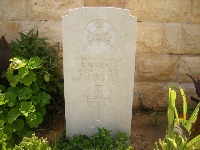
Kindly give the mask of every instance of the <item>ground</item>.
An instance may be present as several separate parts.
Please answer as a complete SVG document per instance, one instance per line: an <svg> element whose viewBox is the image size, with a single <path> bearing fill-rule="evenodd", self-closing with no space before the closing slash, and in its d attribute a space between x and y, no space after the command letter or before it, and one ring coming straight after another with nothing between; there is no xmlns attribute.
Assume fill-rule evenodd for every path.
<svg viewBox="0 0 200 150"><path fill-rule="evenodd" d="M131 143L135 149L136 150L153 150L155 147L154 143L160 139L164 138L167 128L167 119L166 112L162 112L144 111L139 111L133 110L132 125ZM60 137L65 128L65 120L64 107L64 103L60 103L60 104L53 102L48 106L47 107L47 114L44 119L43 124L35 131L38 135L43 137L47 137L50 142L51 140L51 142L55 140L55 137Z"/></svg>
<svg viewBox="0 0 200 150"><path fill-rule="evenodd" d="M159 113L161 112L140 112L142 111L133 113L132 122L132 130L131 143L136 150L153 150L155 147L154 143L158 141L159 139L163 139L165 136L167 128L167 116L165 112Z"/></svg>

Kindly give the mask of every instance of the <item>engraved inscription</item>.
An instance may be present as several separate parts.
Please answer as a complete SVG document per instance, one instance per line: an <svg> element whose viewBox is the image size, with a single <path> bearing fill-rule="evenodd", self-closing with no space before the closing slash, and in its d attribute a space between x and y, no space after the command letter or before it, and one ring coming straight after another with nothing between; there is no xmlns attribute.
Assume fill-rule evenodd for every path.
<svg viewBox="0 0 200 150"><path fill-rule="evenodd" d="M120 69L119 65L121 61L121 58L113 57L97 57L87 56L83 56L81 57L75 57L74 60L74 64L76 64L76 67L70 68L71 80L72 81L92 81L109 82L113 82L117 80L119 76L120 72L119 67Z"/></svg>
<svg viewBox="0 0 200 150"><path fill-rule="evenodd" d="M87 24L84 29L83 34L83 41L85 45L86 48L93 51L98 51L107 50L113 47L113 46L115 42L115 31L112 25L108 22L104 20L100 19L95 19Z"/></svg>
<svg viewBox="0 0 200 150"><path fill-rule="evenodd" d="M96 89L95 96L88 96L87 98L87 102L90 107L95 110L97 114L96 115L96 121L101 121L101 102L106 102L107 106L109 104L110 100L110 98L106 98L101 95L103 95L102 92L102 85L96 85Z"/></svg>

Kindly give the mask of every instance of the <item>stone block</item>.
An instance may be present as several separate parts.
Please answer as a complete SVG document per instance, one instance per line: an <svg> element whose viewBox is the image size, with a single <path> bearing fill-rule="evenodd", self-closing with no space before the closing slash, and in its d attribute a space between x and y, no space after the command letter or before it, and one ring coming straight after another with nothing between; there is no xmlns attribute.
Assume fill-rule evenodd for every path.
<svg viewBox="0 0 200 150"><path fill-rule="evenodd" d="M135 82L134 91L133 108L136 109L154 109L154 110L159 108L159 106L161 110L161 108L165 108L167 107L168 91L166 87L167 87L167 83L157 82Z"/></svg>
<svg viewBox="0 0 200 150"><path fill-rule="evenodd" d="M163 38L164 38L163 42L162 53L169 54L181 54L185 53L181 50L183 49L178 49L179 40L180 36L181 26L179 23L167 23L166 25L165 23L164 30L164 34Z"/></svg>
<svg viewBox="0 0 200 150"><path fill-rule="evenodd" d="M168 106L168 97L169 87L170 87L172 83L168 82L135 82L134 93L133 108L136 109L143 110L147 109L154 110L166 110ZM180 92L180 88L184 88L183 89L185 93L188 104L192 104L191 105L195 104L194 102L190 100L191 95L192 96L197 97L196 93L195 92L195 88L193 83L185 83L181 84L176 82L174 83L173 84L177 95L176 104L177 108L181 106L182 106L182 97Z"/></svg>
<svg viewBox="0 0 200 150"><path fill-rule="evenodd" d="M183 51L185 55L186 54L199 55L200 53L200 24L183 24L181 28L181 33L179 39L180 41L178 49L181 51Z"/></svg>
<svg viewBox="0 0 200 150"><path fill-rule="evenodd" d="M193 0L191 12L191 23L195 23L200 24L200 1L198 0Z"/></svg>
<svg viewBox="0 0 200 150"><path fill-rule="evenodd" d="M26 0L1 0L0 5L0 20L11 21L19 21L24 19L25 17L26 12L25 7L26 9L26 2L27 4Z"/></svg>
<svg viewBox="0 0 200 150"><path fill-rule="evenodd" d="M61 21L25 21L21 23L21 32L27 33L29 31L34 28L37 29L38 29L39 33L40 38L41 37L48 38L48 42L53 45L57 45L58 41L60 44L59 44L62 48L62 28Z"/></svg>
<svg viewBox="0 0 200 150"><path fill-rule="evenodd" d="M114 7L121 8L125 8L125 0L113 0L115 1L111 0L84 0L84 5L85 7L98 6L105 6Z"/></svg>
<svg viewBox="0 0 200 150"><path fill-rule="evenodd" d="M193 55L200 54L200 42L199 44L200 38L200 25L196 24L182 24L182 25L178 23L167 23L166 25L165 23L164 36L163 49L162 53L169 54L186 54Z"/></svg>
<svg viewBox="0 0 200 150"><path fill-rule="evenodd" d="M137 26L137 44L136 48L137 48L136 52L139 53L157 53L157 54L161 53L162 36L163 34L164 28L162 24L158 23L143 22L139 22Z"/></svg>
<svg viewBox="0 0 200 150"><path fill-rule="evenodd" d="M69 9L80 7L83 7L84 5L84 0L48 0L26 0L28 1L27 8L27 18L30 20L36 20L34 21L41 20L61 20L63 16L67 14Z"/></svg>
<svg viewBox="0 0 200 150"><path fill-rule="evenodd" d="M12 41L10 40L16 40L14 39L18 38L19 34L20 26L19 22L15 21L10 21L12 22L8 21L3 22L5 21L0 21L0 36L4 35L8 43Z"/></svg>
<svg viewBox="0 0 200 150"><path fill-rule="evenodd" d="M177 56L159 55L145 55L140 54L136 55L136 65L135 80L138 81L160 81L168 81L168 82L176 80L178 64L178 58Z"/></svg>
<svg viewBox="0 0 200 150"><path fill-rule="evenodd" d="M200 74L200 56L182 56L179 61L178 74L178 81L181 82L192 82L192 80L187 76L184 74L189 74L197 78Z"/></svg>
<svg viewBox="0 0 200 150"><path fill-rule="evenodd" d="M153 21L172 22L189 22L189 16L191 7L191 3L190 1L176 0L144 0L127 0L125 7L126 8L131 10L132 14L132 15L137 16L139 21Z"/></svg>

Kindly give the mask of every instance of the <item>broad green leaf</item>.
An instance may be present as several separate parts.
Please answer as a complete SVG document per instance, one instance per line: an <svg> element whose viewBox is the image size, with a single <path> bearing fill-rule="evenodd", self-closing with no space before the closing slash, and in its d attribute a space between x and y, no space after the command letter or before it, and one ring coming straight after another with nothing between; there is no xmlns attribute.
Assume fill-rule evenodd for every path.
<svg viewBox="0 0 200 150"><path fill-rule="evenodd" d="M34 82L36 81L36 74L32 71L31 71L21 79L20 82L21 83L27 86L29 86Z"/></svg>
<svg viewBox="0 0 200 150"><path fill-rule="evenodd" d="M19 110L23 115L27 117L29 114L30 113L37 111L36 110L34 105L32 105L32 102L21 102L21 108Z"/></svg>
<svg viewBox="0 0 200 150"><path fill-rule="evenodd" d="M23 87L25 88L20 89L18 95L19 93L19 99L23 99L26 100L31 98L32 94L32 90L28 87Z"/></svg>
<svg viewBox="0 0 200 150"><path fill-rule="evenodd" d="M4 127L4 121L2 120L0 120L0 129L1 131Z"/></svg>
<svg viewBox="0 0 200 150"><path fill-rule="evenodd" d="M46 110L45 106L38 105L37 104L36 109L40 114L41 112L42 117L43 116L46 114Z"/></svg>
<svg viewBox="0 0 200 150"><path fill-rule="evenodd" d="M8 81L9 81L11 86L13 87L17 87L15 86L20 82L21 78L21 76L17 75L13 75L10 77L7 76Z"/></svg>
<svg viewBox="0 0 200 150"><path fill-rule="evenodd" d="M7 137L6 133L5 135L2 129L0 128L0 143L4 143L2 142L6 141ZM0 121L0 125L1 127L1 119ZM5 150L6 150L6 149L5 148Z"/></svg>
<svg viewBox="0 0 200 150"><path fill-rule="evenodd" d="M3 105L8 102L7 101L5 98L5 93L1 94L3 93L0 93L0 105Z"/></svg>
<svg viewBox="0 0 200 150"><path fill-rule="evenodd" d="M8 105L11 107L15 105L17 95L12 91L7 91L5 94L5 98L8 102Z"/></svg>
<svg viewBox="0 0 200 150"><path fill-rule="evenodd" d="M39 102L37 95L36 96L32 96L31 98L31 102L35 105L37 105Z"/></svg>
<svg viewBox="0 0 200 150"><path fill-rule="evenodd" d="M39 74L37 74L37 77L36 75L38 85L40 88L41 89L47 89L47 85L44 81L43 76Z"/></svg>
<svg viewBox="0 0 200 150"><path fill-rule="evenodd" d="M0 86L0 92L4 92L3 91L5 88L5 86L1 85Z"/></svg>
<svg viewBox="0 0 200 150"><path fill-rule="evenodd" d="M7 115L8 111L7 108L1 108L0 106L0 120L5 121L3 122L7 122Z"/></svg>
<svg viewBox="0 0 200 150"><path fill-rule="evenodd" d="M27 132L28 130L29 132L29 127L25 124L23 128L17 131L16 132L19 137L23 137L30 136L26 134ZM25 120L24 119L24 121L25 121Z"/></svg>
<svg viewBox="0 0 200 150"><path fill-rule="evenodd" d="M28 63L28 67L32 69L40 68L42 63L42 60L38 57L31 57Z"/></svg>
<svg viewBox="0 0 200 150"><path fill-rule="evenodd" d="M0 120L5 121L3 122L7 121L7 118L4 116L3 111L0 110ZM1 129L1 128L0 127L0 129Z"/></svg>
<svg viewBox="0 0 200 150"><path fill-rule="evenodd" d="M34 100L36 103L42 105L40 106L45 106L45 105L50 103L51 96L45 92L41 92L37 95L38 96L34 98Z"/></svg>
<svg viewBox="0 0 200 150"><path fill-rule="evenodd" d="M8 126L5 126L4 128L4 132L7 134L12 134L14 132L12 127Z"/></svg>
<svg viewBox="0 0 200 150"><path fill-rule="evenodd" d="M16 107L14 108L13 108L9 111L7 116L8 122L8 123L12 123L18 116L18 113L19 109L20 108Z"/></svg>
<svg viewBox="0 0 200 150"><path fill-rule="evenodd" d="M25 59L13 58L9 60L11 61L10 67L14 69L18 69L23 67L26 66L27 62Z"/></svg>
<svg viewBox="0 0 200 150"><path fill-rule="evenodd" d="M32 93L35 94L37 94L38 93L40 89L37 83L38 82L34 82L31 86L30 88L32 89Z"/></svg>
<svg viewBox="0 0 200 150"><path fill-rule="evenodd" d="M29 72L27 68L25 67L21 67L23 68L19 68L18 73L21 78L22 78L28 74Z"/></svg>
<svg viewBox="0 0 200 150"><path fill-rule="evenodd" d="M43 119L42 115L38 112L33 113L29 114L29 115L26 119L27 124L32 128L34 128L38 127L41 122L42 124Z"/></svg>
<svg viewBox="0 0 200 150"><path fill-rule="evenodd" d="M6 90L9 91L11 91L15 93L17 95L18 95L19 89L19 87L10 87Z"/></svg>
<svg viewBox="0 0 200 150"><path fill-rule="evenodd" d="M12 127L14 132L19 131L19 130L23 129L24 125L24 120L20 119L16 119L16 120L12 122L11 127Z"/></svg>

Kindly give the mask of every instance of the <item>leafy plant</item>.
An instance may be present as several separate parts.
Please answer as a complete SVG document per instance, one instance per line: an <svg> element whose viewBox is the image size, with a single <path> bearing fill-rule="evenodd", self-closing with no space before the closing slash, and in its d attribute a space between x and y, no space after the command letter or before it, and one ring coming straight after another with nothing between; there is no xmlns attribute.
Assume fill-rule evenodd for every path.
<svg viewBox="0 0 200 150"><path fill-rule="evenodd" d="M59 96L61 100L62 99L64 98L60 96L63 95L63 80L62 73L59 71L61 68L59 61L61 58L58 54L59 50L59 46L55 47L56 46L50 46L47 41L49 39L39 37L39 35L38 30L32 29L27 34L21 33L20 34L20 38L15 41L12 41L10 44L12 55L12 56L20 58L24 58L29 60L32 57L39 57L43 62L43 64L39 71L39 74L43 74L43 76L44 80L48 82L47 84L48 84L47 88L49 93L53 93L51 94L56 100Z"/></svg>
<svg viewBox="0 0 200 150"><path fill-rule="evenodd" d="M176 93L173 88L169 88L169 92L168 109L168 127L167 134L164 140L159 140L159 144L156 143L156 150L162 149L165 150L173 149L174 150L187 150L200 148L199 146L200 140L200 135L198 135L194 137L192 137L192 132L190 131L193 131L192 126L192 125L196 120L197 122L197 115L198 117L200 113L199 109L200 107L200 103L197 105L190 118L189 119L189 120L186 119L187 109L187 104L185 94L182 88L180 88L180 90L183 100L183 118L181 119L179 118L175 104L176 98Z"/></svg>
<svg viewBox="0 0 200 150"><path fill-rule="evenodd" d="M115 138L111 136L111 132L104 128L98 128L98 133L97 133L90 137L88 137L84 135L74 136L72 139L64 137L65 138L59 139L55 142L56 144L56 148L54 145L54 149L57 150L69 150L73 149L80 150L116 150L129 150L134 149L128 143L128 138L124 132L118 132L118 134Z"/></svg>
<svg viewBox="0 0 200 150"><path fill-rule="evenodd" d="M13 150L51 150L51 146L50 148L49 143L47 140L47 139L40 138L40 139L36 136L34 135L36 134L32 134L32 137L28 138L29 137L24 137L21 143L20 144L15 146Z"/></svg>
<svg viewBox="0 0 200 150"><path fill-rule="evenodd" d="M6 150L6 144L7 146L6 142L7 136L4 132L4 123L1 119L0 122L0 149L2 150Z"/></svg>
<svg viewBox="0 0 200 150"><path fill-rule="evenodd" d="M11 59L11 62L7 70L4 75L4 79L5 77L11 85L9 86L0 85L0 115L1 129L0 127L1 132L0 136L7 137L0 143L7 143L7 147L11 147L19 138L17 137L22 137L26 135L30 135L29 128L34 128L38 127L41 122L43 121L43 117L46 112L45 105L50 102L51 96L47 92L47 82L44 80L42 72L40 75L40 70L43 64L43 60L38 57L31 57L30 60L17 58L16 57Z"/></svg>

